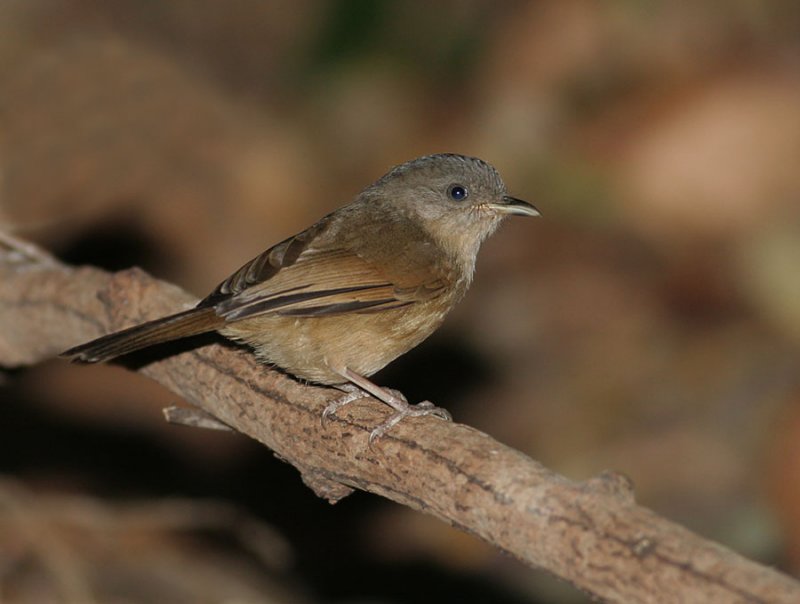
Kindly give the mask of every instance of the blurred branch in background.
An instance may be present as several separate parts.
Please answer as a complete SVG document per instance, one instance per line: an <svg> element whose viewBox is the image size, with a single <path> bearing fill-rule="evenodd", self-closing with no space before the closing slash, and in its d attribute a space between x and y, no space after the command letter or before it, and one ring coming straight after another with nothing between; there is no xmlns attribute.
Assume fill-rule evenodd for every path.
<svg viewBox="0 0 800 604"><path fill-rule="evenodd" d="M291 558L291 549L279 534L242 511L220 502L168 499L117 504L86 496L49 495L33 492L15 481L0 480L0 533L3 537L0 547L3 560L0 588L4 602L66 602L88 604L116 601L122 593L127 600L146 602L220 602L233 598L252 603L302 602L304 597L298 592L290 593L270 576L285 573ZM229 548L213 547L208 535L231 541Z"/></svg>
<svg viewBox="0 0 800 604"><path fill-rule="evenodd" d="M615 602L796 602L800 597L800 584L772 570L749 561L674 524L635 504L631 484L624 477L609 472L583 483L573 483L480 432L460 424L424 420L401 422L372 449L367 438L378 417L376 405L361 405L322 424L320 413L327 402L329 389L302 384L256 363L252 355L213 344L176 355L145 362L137 368L228 426L262 442L299 470L306 484L333 503L357 489L367 490L431 515L482 538L532 566L544 568L598 598ZM12 367L44 360L77 341L160 316L192 300L184 292L134 269L113 275L91 268L73 269L5 235L0 248L0 365ZM90 591L67 552L44 545L49 555L68 558L52 568L74 592L84 598Z"/></svg>

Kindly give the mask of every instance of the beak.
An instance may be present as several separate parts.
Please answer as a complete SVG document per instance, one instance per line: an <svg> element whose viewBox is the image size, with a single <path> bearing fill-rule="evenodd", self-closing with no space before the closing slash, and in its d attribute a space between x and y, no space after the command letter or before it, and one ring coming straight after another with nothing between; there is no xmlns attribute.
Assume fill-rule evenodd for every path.
<svg viewBox="0 0 800 604"><path fill-rule="evenodd" d="M531 204L525 201L509 196L503 196L500 203L487 204L489 208L501 214L518 215L535 217L540 216L540 212Z"/></svg>

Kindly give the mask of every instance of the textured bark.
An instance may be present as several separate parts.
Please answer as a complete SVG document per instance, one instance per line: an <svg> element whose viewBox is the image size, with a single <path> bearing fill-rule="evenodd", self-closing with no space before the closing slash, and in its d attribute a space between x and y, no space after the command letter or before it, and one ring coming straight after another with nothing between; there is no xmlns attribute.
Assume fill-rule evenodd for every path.
<svg viewBox="0 0 800 604"><path fill-rule="evenodd" d="M580 484L561 477L524 455L467 426L426 417L404 420L370 448L367 437L374 426L384 419L389 409L377 401L363 400L345 408L323 425L320 412L338 391L303 384L257 363L249 352L219 343L204 343L169 356L156 357L137 368L213 418L192 418L170 412L175 421L215 424L214 419L263 443L300 471L306 484L332 502L359 488L428 513L488 541L530 565L543 568L600 599L617 602L800 602L800 585L788 577L742 557L636 505L628 480L611 472ZM56 355L68 347L110 331L185 308L196 300L176 287L154 279L137 269L111 274L96 269L68 267L15 241L0 237L0 366L26 366Z"/></svg>

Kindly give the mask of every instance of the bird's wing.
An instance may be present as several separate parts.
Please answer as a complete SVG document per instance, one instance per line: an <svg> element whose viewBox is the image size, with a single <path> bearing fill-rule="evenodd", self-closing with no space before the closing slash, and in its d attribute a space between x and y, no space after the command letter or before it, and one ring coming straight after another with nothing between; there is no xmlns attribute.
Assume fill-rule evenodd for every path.
<svg viewBox="0 0 800 604"><path fill-rule="evenodd" d="M322 221L309 229L272 247L246 264L217 287L199 306L213 306L218 315L230 321L240 320L262 314L303 317L372 312L405 306L435 297L446 287L446 275L442 275L434 261L435 251L428 241L413 238L403 243L398 255L404 258L414 258L413 262L404 262L402 270L382 252L380 262L365 257L364 250L349 244L359 239L343 234L326 238L326 221Z"/></svg>

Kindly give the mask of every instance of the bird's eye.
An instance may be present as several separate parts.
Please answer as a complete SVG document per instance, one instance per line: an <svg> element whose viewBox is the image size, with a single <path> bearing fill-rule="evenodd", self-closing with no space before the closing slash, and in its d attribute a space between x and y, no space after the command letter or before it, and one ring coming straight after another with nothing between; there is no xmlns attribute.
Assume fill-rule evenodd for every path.
<svg viewBox="0 0 800 604"><path fill-rule="evenodd" d="M464 186L457 184L452 184L448 189L447 193L450 198L455 201L462 201L468 197L468 190Z"/></svg>

